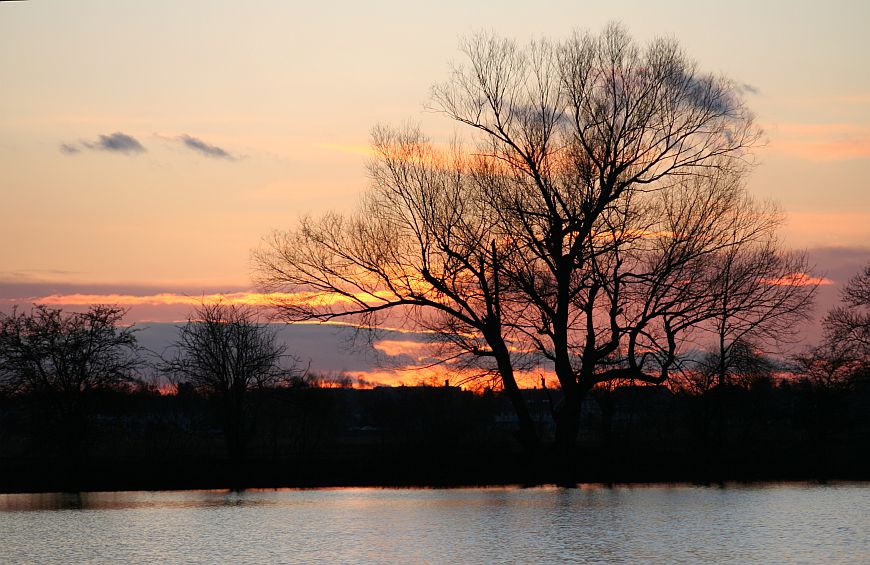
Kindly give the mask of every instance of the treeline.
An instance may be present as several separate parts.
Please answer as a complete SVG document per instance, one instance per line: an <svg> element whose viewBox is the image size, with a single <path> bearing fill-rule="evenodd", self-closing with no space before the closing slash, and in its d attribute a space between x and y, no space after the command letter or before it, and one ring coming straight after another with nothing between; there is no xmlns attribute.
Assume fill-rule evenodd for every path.
<svg viewBox="0 0 870 565"><path fill-rule="evenodd" d="M717 386L701 394L658 386L621 386L597 389L584 401L582 425L576 448L568 462L554 445L555 427L551 409L562 400L559 390L529 389L523 391L543 442L534 455L523 449L516 436L517 422L510 402L502 392L488 390L474 392L453 387L322 388L304 379L289 386L256 389L248 399L247 439L243 455L227 438L226 406L222 399L182 383L172 395L144 385L93 389L81 394L75 427L39 392L4 397L0 403L0 491L100 490L371 485L459 485L612 482L766 480L865 480L870 478L870 374L865 370L834 387L804 378L777 381L760 377L747 386Z"/></svg>

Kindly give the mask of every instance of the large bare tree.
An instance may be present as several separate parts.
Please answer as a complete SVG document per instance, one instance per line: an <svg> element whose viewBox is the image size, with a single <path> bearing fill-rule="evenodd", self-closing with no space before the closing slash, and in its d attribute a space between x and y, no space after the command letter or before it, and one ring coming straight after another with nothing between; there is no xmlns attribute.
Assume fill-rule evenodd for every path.
<svg viewBox="0 0 870 565"><path fill-rule="evenodd" d="M511 41L481 34L463 43L467 64L456 68L449 80L433 89L433 108L468 127L471 139L439 152L417 131L375 130L371 188L358 214L303 220L300 228L274 234L255 255L260 282L265 289L306 293L277 304L287 321L353 316L368 326L396 319L430 331L479 366L496 371L516 406L525 438L533 433L514 375L517 362L539 361L554 370L565 399L556 411L558 441L567 446L574 444L583 396L599 382L625 378L652 383L666 382L686 335L716 315L717 258L743 243L741 222L769 222L765 208L750 205L742 180L759 134L734 82L701 72L671 39L638 46L619 25L610 25L601 34L579 33L563 43L540 41L522 47Z"/></svg>

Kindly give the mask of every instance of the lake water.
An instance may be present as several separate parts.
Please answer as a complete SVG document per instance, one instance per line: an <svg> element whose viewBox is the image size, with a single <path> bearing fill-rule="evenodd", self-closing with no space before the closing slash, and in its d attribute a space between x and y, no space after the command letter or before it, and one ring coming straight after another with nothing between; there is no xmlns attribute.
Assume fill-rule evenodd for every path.
<svg viewBox="0 0 870 565"><path fill-rule="evenodd" d="M870 563L870 485L791 485L714 487L672 487L502 488L436 490L416 489L354 489L254 491L235 493L207 491L0 495L0 563L30 562L349 563Z"/></svg>

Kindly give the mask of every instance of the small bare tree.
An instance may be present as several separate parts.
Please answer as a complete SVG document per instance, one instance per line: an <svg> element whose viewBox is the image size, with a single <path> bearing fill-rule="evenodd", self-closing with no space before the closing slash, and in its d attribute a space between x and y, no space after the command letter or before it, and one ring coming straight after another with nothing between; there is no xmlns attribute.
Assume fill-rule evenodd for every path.
<svg viewBox="0 0 870 565"><path fill-rule="evenodd" d="M761 207L745 201L735 208L734 221L728 233L729 244L709 258L705 266L709 271L707 284L711 299L711 317L699 327L714 337L713 346L709 348L704 370L715 378L716 384L725 385L733 375L746 372L745 363L749 350L756 349L759 355L777 350L781 353L784 346L794 341L803 322L810 318L814 296L818 287L818 279L812 276L812 270L804 254L784 251L776 240L776 231L782 221L782 216L770 206Z"/></svg>
<svg viewBox="0 0 870 565"><path fill-rule="evenodd" d="M84 313L64 313L62 309L37 304L29 314L14 309L10 315L0 315L0 365L2 369L3 383L9 390L56 395L71 399L90 390L121 385L132 381L138 364L135 330L132 326L124 327L121 323L126 311L119 307L103 305L92 306Z"/></svg>
<svg viewBox="0 0 870 565"><path fill-rule="evenodd" d="M845 342L832 339L825 339L822 344L808 349L793 357L794 370L796 374L805 378L815 385L824 389L831 389L844 385L854 375L866 366L866 360L852 346Z"/></svg>
<svg viewBox="0 0 870 565"><path fill-rule="evenodd" d="M842 385L853 377L870 372L870 264L851 279L841 290L841 297L843 304L832 309L824 320L825 335L821 344L809 349L794 357L797 373L807 378L818 386L829 388Z"/></svg>
<svg viewBox="0 0 870 565"><path fill-rule="evenodd" d="M9 315L0 315L0 386L6 393L31 395L53 425L69 463L73 468L77 467L80 449L87 434L90 393L95 390L122 387L134 382L141 363L134 327L121 325L126 310L115 306L99 305L90 307L86 312L66 313L61 309L38 304L28 313L13 310Z"/></svg>
<svg viewBox="0 0 870 565"><path fill-rule="evenodd" d="M853 277L842 290L841 294L844 305L834 308L825 319L825 327L828 333L829 339L846 344L857 354L866 357L870 357L870 265L866 265L863 270Z"/></svg>
<svg viewBox="0 0 870 565"><path fill-rule="evenodd" d="M268 387L279 386L290 381L301 373L298 359L285 353L285 346L278 342L275 332L265 324L259 322L256 312L249 307L216 302L202 304L193 312L187 323L180 327L178 337L173 346L173 356L165 362L164 370L182 382L188 383L205 396L215 400L220 408L225 439L229 455L237 470L243 461L256 413L250 393Z"/></svg>

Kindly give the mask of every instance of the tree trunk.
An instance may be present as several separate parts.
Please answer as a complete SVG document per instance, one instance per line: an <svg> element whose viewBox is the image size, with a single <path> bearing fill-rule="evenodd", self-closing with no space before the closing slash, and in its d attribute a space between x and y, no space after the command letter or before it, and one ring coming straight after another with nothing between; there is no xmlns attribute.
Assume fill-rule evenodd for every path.
<svg viewBox="0 0 870 565"><path fill-rule="evenodd" d="M229 480L231 489L238 490L244 487L244 474L247 443L246 423L246 417L243 400L233 399L228 399L224 415L224 433L230 469Z"/></svg>
<svg viewBox="0 0 870 565"><path fill-rule="evenodd" d="M525 397L522 394L515 379L507 346L502 343L493 348L504 390L512 404L518 419L518 438L527 455L533 455L538 452L539 440L535 424L530 415Z"/></svg>
<svg viewBox="0 0 870 565"><path fill-rule="evenodd" d="M576 446L576 442L580 427L580 421L582 406L586 391L575 386L572 390L565 392L563 401L556 413L556 444L560 451L565 454L571 454Z"/></svg>

